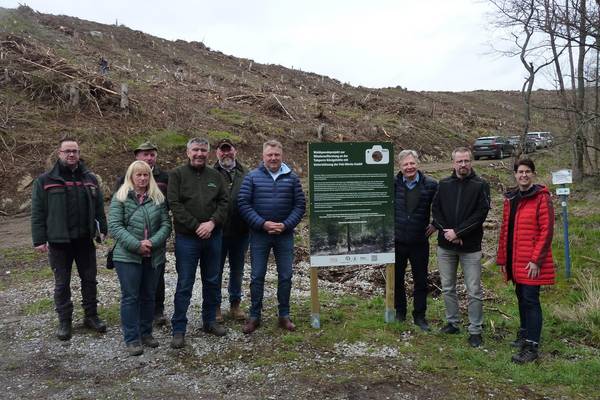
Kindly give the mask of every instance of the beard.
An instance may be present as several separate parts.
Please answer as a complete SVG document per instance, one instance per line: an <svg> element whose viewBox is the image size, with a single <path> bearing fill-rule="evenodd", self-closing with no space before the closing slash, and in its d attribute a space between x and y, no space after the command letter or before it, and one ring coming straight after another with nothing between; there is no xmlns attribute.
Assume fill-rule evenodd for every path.
<svg viewBox="0 0 600 400"><path fill-rule="evenodd" d="M234 167L235 165L235 160L231 157L223 157L220 161L219 159L219 163L223 168L227 169L230 169Z"/></svg>

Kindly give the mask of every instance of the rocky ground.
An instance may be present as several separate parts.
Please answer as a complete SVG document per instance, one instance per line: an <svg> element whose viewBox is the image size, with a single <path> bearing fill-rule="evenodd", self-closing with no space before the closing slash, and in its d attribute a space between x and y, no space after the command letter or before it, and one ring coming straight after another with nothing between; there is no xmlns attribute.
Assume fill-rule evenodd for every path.
<svg viewBox="0 0 600 400"><path fill-rule="evenodd" d="M253 335L242 335L240 323L227 319L228 335L219 338L202 333L199 302L201 286L196 285L189 314L188 346L180 351L169 348L170 330L167 326L156 330L155 335L161 345L156 349L146 349L141 357L127 357L119 326L110 315L108 332L102 335L90 332L82 326L80 310L76 319L73 338L64 343L55 338L56 317L50 306L43 312L29 314L23 311L28 304L42 303L52 297L53 283L51 278L36 279L3 289L0 293L0 351L2 362L0 384L4 389L0 397L8 399L127 398L236 398L243 399L266 398L305 398L311 394L323 398L370 398L371 394L378 398L433 398L434 391L427 386L405 388L406 382L389 382L378 389L362 383L312 387L298 378L298 373L314 363L332 366L332 377L336 374L334 365L363 357L386 362L395 371L410 370L413 360L402 355L395 348L364 343L337 343L330 353L317 354L308 347L300 359L289 362L261 364L256 362L255 355L269 350L269 343L275 334L278 338L285 333L274 328L276 318L273 312L276 276L270 272L265 295L268 309L263 326ZM119 293L118 281L113 271L101 270L98 279L100 306L103 310L118 309ZM294 279L292 302L304 302L310 295L310 282L307 272L308 264L300 262ZM172 299L176 282L173 256L170 255L166 273L167 299ZM319 286L331 293L345 292L352 282L341 284L324 281ZM80 301L78 279L74 278L72 286L76 310ZM309 330L308 321L298 316L296 321L302 330ZM380 289L363 284L360 289L379 293ZM172 314L172 305L167 301L167 315ZM5 275L18 272L7 269L1 272ZM397 387L403 388L399 394Z"/></svg>

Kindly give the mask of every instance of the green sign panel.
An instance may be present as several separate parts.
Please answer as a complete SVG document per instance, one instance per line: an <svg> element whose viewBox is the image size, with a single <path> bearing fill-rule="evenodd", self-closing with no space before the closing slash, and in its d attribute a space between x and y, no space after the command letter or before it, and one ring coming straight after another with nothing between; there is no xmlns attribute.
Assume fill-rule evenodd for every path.
<svg viewBox="0 0 600 400"><path fill-rule="evenodd" d="M393 173L394 159L392 142L347 142L345 143L309 143L308 148L309 158L310 234L311 266L331 266L394 263L394 244Z"/></svg>

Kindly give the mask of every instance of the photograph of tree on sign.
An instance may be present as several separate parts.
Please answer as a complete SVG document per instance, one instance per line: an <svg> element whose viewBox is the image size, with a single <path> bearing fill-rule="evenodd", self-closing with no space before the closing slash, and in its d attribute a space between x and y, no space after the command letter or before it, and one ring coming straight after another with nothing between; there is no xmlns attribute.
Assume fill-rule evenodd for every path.
<svg viewBox="0 0 600 400"><path fill-rule="evenodd" d="M324 266L370 264L378 264L394 262L393 189L393 148L391 143L361 142L362 143L309 143L310 227L311 266Z"/></svg>

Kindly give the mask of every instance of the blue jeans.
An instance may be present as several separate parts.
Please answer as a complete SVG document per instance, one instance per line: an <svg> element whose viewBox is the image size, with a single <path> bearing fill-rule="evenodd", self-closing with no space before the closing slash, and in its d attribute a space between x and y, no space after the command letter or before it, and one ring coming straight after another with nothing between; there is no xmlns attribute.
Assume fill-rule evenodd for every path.
<svg viewBox="0 0 600 400"><path fill-rule="evenodd" d="M481 284L481 273L482 269L481 262L482 251L468 253L445 249L439 246L437 249L438 267L440 274L442 289L446 310L446 321L456 327L460 322L459 307L456 288L457 278L457 271L459 260L463 270L464 282L467 290L468 304L468 315L469 321L468 332L471 334L481 334L483 325L483 292Z"/></svg>
<svg viewBox="0 0 600 400"><path fill-rule="evenodd" d="M221 287L224 268L226 258L229 257L229 278L228 291L230 303L240 301L242 297L242 285L245 255L248 248L249 240L249 234L238 236L224 236L222 240L220 265L219 276L219 287ZM219 289L217 297L217 303L220 307L222 301L221 290Z"/></svg>
<svg viewBox="0 0 600 400"><path fill-rule="evenodd" d="M215 229L209 239L201 239L196 236L176 234L175 243L176 267L178 277L174 302L174 313L171 320L173 334L181 333L185 334L188 320L187 314L195 281L197 268L199 262L202 285L202 316L203 324L209 324L215 321L216 315L217 295L220 290L219 281L219 265L222 237L221 229Z"/></svg>
<svg viewBox="0 0 600 400"><path fill-rule="evenodd" d="M538 343L540 342L542 323L543 319L541 305L539 300L540 290L540 286L527 285L523 284L515 284L515 290L518 302L520 321L520 328L525 331L525 339Z"/></svg>
<svg viewBox="0 0 600 400"><path fill-rule="evenodd" d="M289 302L291 290L292 276L293 272L292 268L294 256L293 249L294 241L293 232L286 233L279 235L271 235L265 232L257 231L252 231L250 239L251 259L251 282L250 286L251 294L251 300L250 317L260 319L263 304L264 282L267 270L267 264L269 255L272 248L275 258L278 275L278 285L277 289L278 309L279 317L288 317L290 309Z"/></svg>
<svg viewBox="0 0 600 400"><path fill-rule="evenodd" d="M152 334L152 328L156 290L160 274L160 269L151 267L149 261L142 264L115 261L116 271L120 282L121 292L121 305L120 309L121 319L121 325L124 337L125 343L130 343L137 342L144 336Z"/></svg>

